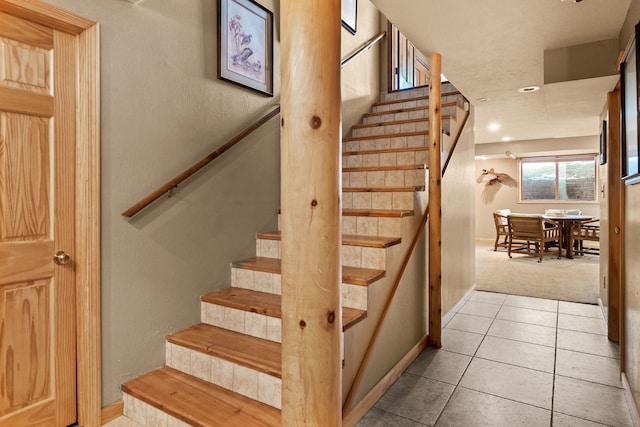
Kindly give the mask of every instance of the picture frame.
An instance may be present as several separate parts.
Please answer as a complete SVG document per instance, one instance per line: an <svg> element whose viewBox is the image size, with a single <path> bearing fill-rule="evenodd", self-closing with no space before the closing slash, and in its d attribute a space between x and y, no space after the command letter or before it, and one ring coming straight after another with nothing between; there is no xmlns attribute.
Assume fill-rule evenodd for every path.
<svg viewBox="0 0 640 427"><path fill-rule="evenodd" d="M342 0L341 5L341 12L342 26L348 31L352 34L356 35L357 21L357 0Z"/></svg>
<svg viewBox="0 0 640 427"><path fill-rule="evenodd" d="M622 177L627 185L640 182L640 171L638 163L639 151L639 144L638 133L640 117L638 113L639 78L638 73L638 46L636 42L639 38L640 24L637 24L634 33L625 50L620 65L621 99L621 118L622 136L621 140L622 162L621 166L622 172Z"/></svg>
<svg viewBox="0 0 640 427"><path fill-rule="evenodd" d="M603 165L607 163L607 121L603 120L602 124L602 128L600 136L600 165Z"/></svg>
<svg viewBox="0 0 640 427"><path fill-rule="evenodd" d="M268 96L273 96L273 13L259 4L252 0L219 0L218 5L218 78L255 91Z"/></svg>

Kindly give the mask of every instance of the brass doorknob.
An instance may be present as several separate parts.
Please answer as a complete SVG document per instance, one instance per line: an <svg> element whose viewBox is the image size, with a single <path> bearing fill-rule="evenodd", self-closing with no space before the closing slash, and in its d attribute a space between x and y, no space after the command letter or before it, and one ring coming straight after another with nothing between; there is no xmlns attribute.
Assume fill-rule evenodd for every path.
<svg viewBox="0 0 640 427"><path fill-rule="evenodd" d="M70 262L70 256L66 253L63 251L59 251L54 255L53 259L55 263L59 265L64 265Z"/></svg>

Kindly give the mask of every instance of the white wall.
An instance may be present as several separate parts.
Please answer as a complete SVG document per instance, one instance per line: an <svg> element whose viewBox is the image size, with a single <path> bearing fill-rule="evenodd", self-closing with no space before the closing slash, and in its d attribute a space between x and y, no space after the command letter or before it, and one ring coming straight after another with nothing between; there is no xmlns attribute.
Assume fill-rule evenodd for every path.
<svg viewBox="0 0 640 427"><path fill-rule="evenodd" d="M102 355L103 405L121 399L120 383L165 364L164 336L199 321L199 297L207 292L228 286L230 282L230 262L255 255L255 232L276 230L280 191L279 122L274 119L180 188L171 199L162 199L130 222L120 215L126 208L212 151L269 110L278 100L280 89L279 1L275 0L257 0L274 14L274 98L268 97L217 79L217 0L147 0L135 5L123 0L49 0L54 4L100 23L102 184ZM379 94L378 49L368 52L344 70L343 101L348 106L370 104ZM358 4L358 34L354 37L343 29L344 51L379 32L379 16L371 4L365 0Z"/></svg>

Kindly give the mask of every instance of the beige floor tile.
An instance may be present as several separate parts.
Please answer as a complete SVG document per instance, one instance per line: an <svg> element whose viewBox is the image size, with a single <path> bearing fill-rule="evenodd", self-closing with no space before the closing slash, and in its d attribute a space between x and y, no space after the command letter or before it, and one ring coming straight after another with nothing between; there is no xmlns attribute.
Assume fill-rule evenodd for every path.
<svg viewBox="0 0 640 427"><path fill-rule="evenodd" d="M590 421L578 418L555 412L553 414L553 427L597 427L604 426L604 424L597 423Z"/></svg>
<svg viewBox="0 0 640 427"><path fill-rule="evenodd" d="M475 356L481 358L550 373L554 372L555 349L551 347L495 337L487 336L483 341L478 350Z"/></svg>
<svg viewBox="0 0 640 427"><path fill-rule="evenodd" d="M474 315L485 317L494 318L499 310L501 305L472 301L468 301L459 311L459 313Z"/></svg>
<svg viewBox="0 0 640 427"><path fill-rule="evenodd" d="M553 347L555 347L556 337L556 329L548 327L542 326L496 319L486 335L526 342Z"/></svg>
<svg viewBox="0 0 640 427"><path fill-rule="evenodd" d="M113 420L108 423L104 424L103 427L140 427L141 425L124 416L121 416Z"/></svg>
<svg viewBox="0 0 640 427"><path fill-rule="evenodd" d="M471 356L455 353L440 349L428 348L422 352L406 370L408 373L443 382L454 385L458 384L471 359Z"/></svg>
<svg viewBox="0 0 640 427"><path fill-rule="evenodd" d="M441 336L442 344L442 349L453 352L472 356L475 352L483 339L484 335L450 329L444 329Z"/></svg>
<svg viewBox="0 0 640 427"><path fill-rule="evenodd" d="M505 300L507 296L506 294L480 291L476 291L471 295L470 300L472 301L488 303L495 304L502 304Z"/></svg>
<svg viewBox="0 0 640 427"><path fill-rule="evenodd" d="M556 356L556 374L560 375L620 388L621 384L619 369L620 364L618 359L570 351L558 348Z"/></svg>
<svg viewBox="0 0 640 427"><path fill-rule="evenodd" d="M547 311L553 312L557 312L558 306L558 301L546 299L515 295L508 295L505 300L504 305Z"/></svg>
<svg viewBox="0 0 640 427"><path fill-rule="evenodd" d="M618 426L632 426L631 419L622 389L560 376L556 376L554 396L554 411L595 422Z"/></svg>
<svg viewBox="0 0 640 427"><path fill-rule="evenodd" d="M534 324L543 326L554 327L555 329L557 322L557 314L553 312L512 306L503 306L498 313L496 318L510 321Z"/></svg>
<svg viewBox="0 0 640 427"><path fill-rule="evenodd" d="M401 376L376 404L375 407L405 418L425 424L430 425L434 425L438 416L439 416L454 390L455 386L406 373Z"/></svg>
<svg viewBox="0 0 640 427"><path fill-rule="evenodd" d="M557 346L558 348L596 355L604 356L608 357L619 358L619 347L608 340L607 336L561 329L557 330Z"/></svg>
<svg viewBox="0 0 640 427"><path fill-rule="evenodd" d="M589 317L599 318L602 316L600 307L598 305L577 303L572 302L560 301L558 310L560 314L561 313Z"/></svg>
<svg viewBox="0 0 640 427"><path fill-rule="evenodd" d="M380 409L373 407L356 425L356 427L424 427L424 424L416 422Z"/></svg>
<svg viewBox="0 0 640 427"><path fill-rule="evenodd" d="M539 427L549 427L551 415L550 411L488 394L458 387L446 407L438 421L435 427L511 427L516 426Z"/></svg>
<svg viewBox="0 0 640 427"><path fill-rule="evenodd" d="M551 409L553 388L553 374L538 371L483 359L474 358L471 362L461 381L459 386L513 400L546 409Z"/></svg>
<svg viewBox="0 0 640 427"><path fill-rule="evenodd" d="M471 332L481 334L485 334L488 330L493 320L493 319L486 317L465 314L463 313L457 313L453 318L446 326L446 328L454 329L462 331Z"/></svg>
<svg viewBox="0 0 640 427"><path fill-rule="evenodd" d="M604 321L600 318L586 317L567 314L561 314L558 315L558 328L590 333L604 335L608 334L606 328Z"/></svg>

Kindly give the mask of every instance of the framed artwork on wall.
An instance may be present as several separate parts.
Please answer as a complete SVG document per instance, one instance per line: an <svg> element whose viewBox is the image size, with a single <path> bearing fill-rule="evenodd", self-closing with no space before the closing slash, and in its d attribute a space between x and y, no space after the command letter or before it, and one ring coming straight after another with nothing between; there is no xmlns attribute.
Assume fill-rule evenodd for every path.
<svg viewBox="0 0 640 427"><path fill-rule="evenodd" d="M357 0L342 0L341 6L342 6L341 12L342 20L342 26L346 29L352 34L356 34L357 14Z"/></svg>
<svg viewBox="0 0 640 427"><path fill-rule="evenodd" d="M639 105L638 102L638 46L637 42L640 29L638 24L635 28L635 33L626 48L620 65L621 85L621 89L622 99L621 104L622 110L621 114L622 130L622 177L625 181L625 184L632 184L640 182L640 171L638 161L639 154L638 125L640 118L638 112Z"/></svg>
<svg viewBox="0 0 640 427"><path fill-rule="evenodd" d="M269 96L273 96L273 13L252 0L219 0L218 7L218 78L256 91Z"/></svg>
<svg viewBox="0 0 640 427"><path fill-rule="evenodd" d="M603 120L602 124L602 128L600 136L600 165L603 165L607 163L607 121Z"/></svg>

